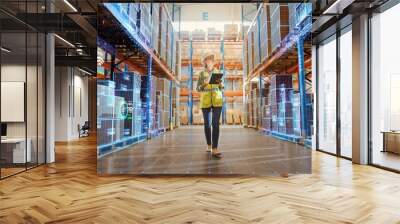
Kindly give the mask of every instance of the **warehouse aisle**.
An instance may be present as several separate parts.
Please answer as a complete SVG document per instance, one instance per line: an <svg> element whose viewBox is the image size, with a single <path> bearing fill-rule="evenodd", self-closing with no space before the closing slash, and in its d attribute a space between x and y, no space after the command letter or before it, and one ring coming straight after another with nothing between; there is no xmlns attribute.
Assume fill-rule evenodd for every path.
<svg viewBox="0 0 400 224"><path fill-rule="evenodd" d="M237 126L223 126L221 130L220 149L223 154L223 159L210 159L208 153L205 151L206 147L202 126L189 126L176 129L163 135L150 140L143 142L120 151L98 159L98 173L117 174L178 174L211 175L240 174L263 175L281 175L297 173L311 173L311 151L305 147L266 136L252 129L244 128Z"/></svg>

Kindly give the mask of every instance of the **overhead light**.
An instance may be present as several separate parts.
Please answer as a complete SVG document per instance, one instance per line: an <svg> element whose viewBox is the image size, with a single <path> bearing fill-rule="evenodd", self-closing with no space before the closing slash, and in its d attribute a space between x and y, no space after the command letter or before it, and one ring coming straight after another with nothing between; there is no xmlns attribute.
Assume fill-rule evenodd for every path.
<svg viewBox="0 0 400 224"><path fill-rule="evenodd" d="M1 51L3 51L7 53L10 53L12 51L4 47L1 47L1 49L0 47Z"/></svg>
<svg viewBox="0 0 400 224"><path fill-rule="evenodd" d="M78 12L78 10L67 0L63 0L65 4L67 4L74 12Z"/></svg>
<svg viewBox="0 0 400 224"><path fill-rule="evenodd" d="M56 34L54 34L55 36L56 37L60 40L64 42L66 44L73 48L75 48L75 45L65 39L60 36Z"/></svg>
<svg viewBox="0 0 400 224"><path fill-rule="evenodd" d="M342 14L344 9L346 8L354 2L356 0L336 0L333 4L326 9L322 14L326 15L333 14Z"/></svg>
<svg viewBox="0 0 400 224"><path fill-rule="evenodd" d="M78 71L79 70L84 73L90 76L93 74L89 72L78 67Z"/></svg>

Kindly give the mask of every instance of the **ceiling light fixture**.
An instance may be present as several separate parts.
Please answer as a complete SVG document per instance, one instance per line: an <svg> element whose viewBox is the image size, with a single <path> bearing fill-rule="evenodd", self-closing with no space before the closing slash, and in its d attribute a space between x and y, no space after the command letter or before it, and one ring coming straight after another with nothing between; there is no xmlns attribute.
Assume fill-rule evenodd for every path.
<svg viewBox="0 0 400 224"><path fill-rule="evenodd" d="M60 36L56 34L53 35L58 38L58 39L62 41L66 44L73 48L75 48L75 45L65 39Z"/></svg>
<svg viewBox="0 0 400 224"><path fill-rule="evenodd" d="M68 5L74 12L78 12L78 11L68 0L64 0L64 3Z"/></svg>
<svg viewBox="0 0 400 224"><path fill-rule="evenodd" d="M325 15L333 15L342 14L344 9L353 3L356 0L336 0L333 4L326 9L322 14Z"/></svg>
<svg viewBox="0 0 400 224"><path fill-rule="evenodd" d="M2 47L0 48L2 52L3 51L7 53L10 53L12 51L6 48Z"/></svg>

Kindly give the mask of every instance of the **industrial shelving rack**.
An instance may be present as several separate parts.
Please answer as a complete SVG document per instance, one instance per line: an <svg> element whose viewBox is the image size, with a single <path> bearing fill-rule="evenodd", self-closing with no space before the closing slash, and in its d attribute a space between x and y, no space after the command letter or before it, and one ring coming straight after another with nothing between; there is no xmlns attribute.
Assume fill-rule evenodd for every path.
<svg viewBox="0 0 400 224"><path fill-rule="evenodd" d="M174 15L174 4L169 7L163 3L103 3L99 9L98 46L109 55L99 67L98 86L103 89L98 96L98 100L106 100L109 104L113 104L118 113L113 112L110 114L120 114L121 109L129 112L122 113L136 118L130 123L132 129L126 128L126 117L101 117L103 124L98 122L100 133L108 141L98 144L98 155L102 156L143 140L156 136L175 126L172 119L172 111L176 110L172 98L173 89L178 83L176 73L176 61L174 55L176 51L176 32L173 25ZM115 136L118 122L123 135L135 135L135 138L120 138ZM129 86L126 82L130 79L135 80L135 85ZM115 100L121 100L122 109L115 105ZM107 119L114 121L112 122L104 121ZM118 76L122 72L124 76ZM106 123L110 125L101 126Z"/></svg>
<svg viewBox="0 0 400 224"><path fill-rule="evenodd" d="M213 31L205 33L199 31L195 31L195 36L191 33L185 34L184 38L180 40L180 51L181 63L180 61L181 87L180 95L181 99L180 120L183 125L190 124L203 124L204 122L199 106L199 99L200 93L196 91L198 77L197 76L200 71L204 69L202 63L202 57L207 53L211 53L215 55L216 67L224 73L224 82L225 86L224 93L224 102L221 119L222 123L227 124L242 124L243 94L242 82L243 74L242 76L243 67L241 58L242 50L242 42L238 38L238 30L226 25L224 33L220 33Z"/></svg>
<svg viewBox="0 0 400 224"><path fill-rule="evenodd" d="M312 104L312 89L310 84L311 68L311 44L310 39L312 7L310 3L258 3L256 12L247 31L244 35L243 41L244 51L243 50L245 80L246 118L245 126L255 128L278 138L295 142L300 142L311 146ZM285 87L276 86L276 77L280 75L289 75L294 79ZM278 101L270 98L279 94L279 90L291 92L291 97L285 101Z"/></svg>

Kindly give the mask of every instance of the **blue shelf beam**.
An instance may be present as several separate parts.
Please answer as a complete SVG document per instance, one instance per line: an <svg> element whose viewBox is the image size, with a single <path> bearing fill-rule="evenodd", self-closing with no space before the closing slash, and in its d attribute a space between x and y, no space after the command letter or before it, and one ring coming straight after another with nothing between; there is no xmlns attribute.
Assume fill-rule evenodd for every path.
<svg viewBox="0 0 400 224"><path fill-rule="evenodd" d="M152 83L152 57L150 56L148 57L147 66L147 74L145 77L146 82L145 83L145 90L144 88L145 94L145 111L146 109L145 121L144 128L145 126L145 131L148 135L148 138L152 137L151 136L152 121L153 121L152 117L154 112L152 110L152 90L153 92Z"/></svg>
<svg viewBox="0 0 400 224"><path fill-rule="evenodd" d="M221 55L221 69L223 73L223 80L225 84L226 82L226 75L224 61L224 56L225 51L224 38L222 38L221 43L220 49ZM226 124L226 99L223 93L223 99L222 116L222 123L225 124Z"/></svg>
<svg viewBox="0 0 400 224"><path fill-rule="evenodd" d="M259 98L259 112L258 116L259 118L257 122L256 123L261 122L257 125L261 126L262 118L262 106L263 102L262 98L263 86L263 80L261 74L259 77ZM261 20L260 13L258 13L257 16L257 25L258 33L257 31L258 44L260 45L258 48L258 53L260 63L262 61L261 54ZM261 8L263 6L257 5L257 8Z"/></svg>
<svg viewBox="0 0 400 224"><path fill-rule="evenodd" d="M298 81L299 85L300 103L300 114L301 135L306 138L308 131L307 123L306 104L306 89L305 76L306 74L304 62L304 41L302 37L299 37L297 41L298 62Z"/></svg>
<svg viewBox="0 0 400 224"><path fill-rule="evenodd" d="M173 127L173 119L172 121L173 113L173 104L172 100L173 92L173 84L175 84L171 81L170 80L169 93L169 126L171 130ZM175 47L171 47L171 54L170 61L171 67L173 66L174 48ZM172 22L174 22L175 18L175 5L173 2L172 7ZM173 46L174 41L174 30L172 27L170 37L171 35L171 42L170 46ZM173 67L172 69L174 69Z"/></svg>
<svg viewBox="0 0 400 224"><path fill-rule="evenodd" d="M302 138L299 136L284 134L279 132L273 131L272 132L271 130L270 135L279 139L292 142L296 143L300 143Z"/></svg>
<svg viewBox="0 0 400 224"><path fill-rule="evenodd" d="M193 44L191 39L189 42L189 78L188 82L189 86L189 93L188 98L189 96L188 103L188 121L189 125L192 125L193 123L193 98L192 94L193 86L193 66L192 62L193 50Z"/></svg>

